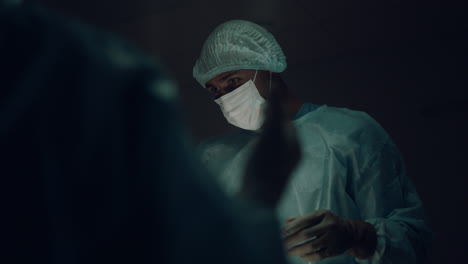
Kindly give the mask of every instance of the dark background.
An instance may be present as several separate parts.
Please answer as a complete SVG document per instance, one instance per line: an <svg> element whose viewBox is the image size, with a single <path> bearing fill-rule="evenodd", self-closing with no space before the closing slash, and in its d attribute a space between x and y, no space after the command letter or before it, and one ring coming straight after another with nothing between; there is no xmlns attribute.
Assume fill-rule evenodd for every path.
<svg viewBox="0 0 468 264"><path fill-rule="evenodd" d="M467 73L468 21L463 1L412 1L286 0L240 0L234 1L212 0L198 1L178 0L39 0L43 5L86 23L123 37L152 56L163 61L179 84L181 105L195 142L232 129L225 121L217 106L192 77L192 68L205 39L215 26L230 19L247 19L258 23L270 29L283 48L288 60L288 68L284 74L285 79L304 101L365 111L382 124L399 146L406 161L409 175L414 181L426 208L429 223L435 233L429 263L458 263L466 261L467 252L465 248L468 231L466 214L468 163L467 86L468 80Z"/></svg>

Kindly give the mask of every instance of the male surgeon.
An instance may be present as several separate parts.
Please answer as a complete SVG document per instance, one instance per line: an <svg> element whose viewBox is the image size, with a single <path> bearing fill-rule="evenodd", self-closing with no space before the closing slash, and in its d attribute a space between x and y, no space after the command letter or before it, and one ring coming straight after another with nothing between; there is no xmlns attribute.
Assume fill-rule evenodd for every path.
<svg viewBox="0 0 468 264"><path fill-rule="evenodd" d="M277 213L283 224L284 246L292 264L312 261L327 263L420 263L425 255L427 237L429 231L425 223L422 203L410 179L407 175L401 155L390 137L379 124L366 113L345 109L305 103L295 96L279 74L287 68L285 55L272 34L262 27L249 21L233 20L220 25L208 36L193 69L193 77L211 94L229 123L239 128L236 132L206 140L201 146L201 159L229 194L239 194L243 179L242 173L250 156L261 161L251 150L263 128L266 102L272 89L278 91L286 114L296 130L303 158L294 172L281 199Z"/></svg>

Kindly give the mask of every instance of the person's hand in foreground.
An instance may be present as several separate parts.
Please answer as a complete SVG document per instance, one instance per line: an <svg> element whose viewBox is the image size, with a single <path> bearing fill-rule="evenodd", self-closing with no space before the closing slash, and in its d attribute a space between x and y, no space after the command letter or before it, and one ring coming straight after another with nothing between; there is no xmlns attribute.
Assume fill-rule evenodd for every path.
<svg viewBox="0 0 468 264"><path fill-rule="evenodd" d="M294 127L287 118L283 103L278 89L271 89L269 94L267 111L265 121L260 132L261 134L252 153L252 155L247 165L240 194L243 198L257 202L264 206L271 207L276 206L278 202L291 173L300 159L301 154Z"/></svg>
<svg viewBox="0 0 468 264"><path fill-rule="evenodd" d="M366 259L373 255L376 247L377 241L376 231L372 225L363 221L340 218L329 210L318 210L303 216L288 219L283 231L284 237L284 245L289 256L298 256L305 261L318 261L326 258L340 255L346 253L354 257L362 259Z"/></svg>

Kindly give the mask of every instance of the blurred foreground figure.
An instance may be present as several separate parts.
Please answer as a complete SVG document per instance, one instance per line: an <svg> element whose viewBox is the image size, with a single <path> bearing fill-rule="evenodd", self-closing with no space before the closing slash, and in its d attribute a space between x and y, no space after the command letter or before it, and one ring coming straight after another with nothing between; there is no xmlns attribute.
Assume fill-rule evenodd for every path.
<svg viewBox="0 0 468 264"><path fill-rule="evenodd" d="M0 97L1 226L0 230L1 248L0 263L86 263L284 263L285 259L281 244L280 230L272 211L293 166L276 174L278 185L268 189L268 195L259 195L255 182L266 184L256 173L262 169L253 164L241 199L229 199L206 180L206 173L194 160L174 105L175 93L174 87L161 70L118 41L35 8L0 4L1 59L3 67ZM282 133L266 134L262 141L265 146L271 145L270 139L281 143ZM273 118L272 125L280 123Z"/></svg>
<svg viewBox="0 0 468 264"><path fill-rule="evenodd" d="M302 159L295 171L280 202L278 213L280 220L284 222L284 245L293 263L323 260L324 263L417 263L424 260L428 233L424 218L423 207L416 191L406 173L401 155L389 136L379 124L365 113L342 108L322 106L301 102L286 85L279 74L286 69L286 59L281 48L273 36L263 28L249 21L233 20L219 25L206 40L192 72L197 81L211 93L229 123L242 129L233 133L209 140L201 146L202 159L229 193L242 192L243 170L250 156L255 160L261 160L256 151L252 151L252 146L264 129L266 100L271 100L271 91L278 91L287 117L293 121L302 153ZM281 165L271 163L275 168ZM267 173L275 172L270 168Z"/></svg>

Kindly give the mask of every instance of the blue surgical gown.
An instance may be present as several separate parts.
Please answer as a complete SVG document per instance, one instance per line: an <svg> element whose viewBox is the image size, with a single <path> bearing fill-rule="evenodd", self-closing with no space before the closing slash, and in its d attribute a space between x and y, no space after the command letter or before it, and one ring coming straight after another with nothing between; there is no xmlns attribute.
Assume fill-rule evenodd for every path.
<svg viewBox="0 0 468 264"><path fill-rule="evenodd" d="M397 148L389 136L379 124L366 113L342 108L304 104L293 121L296 129L302 152L302 159L293 173L280 202L277 212L280 221L284 223L287 218L303 215L318 209L327 209L344 218L358 219L366 221L374 225L378 236L377 250L373 256L366 260L360 260L345 254L323 260L319 263L419 263L425 255L427 238L430 233L425 223L422 203L411 181L407 176L402 158ZM228 193L234 194L239 190L245 165L258 133L250 131L240 130L224 136L212 138L201 144L200 153L203 162L216 176L218 181ZM306 263L297 257L290 257L290 263Z"/></svg>

